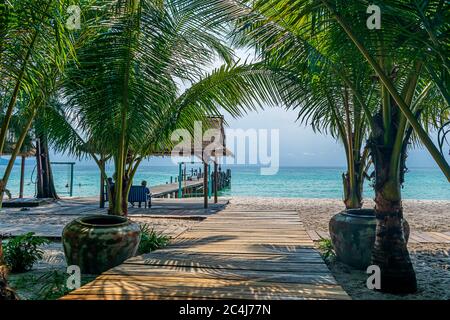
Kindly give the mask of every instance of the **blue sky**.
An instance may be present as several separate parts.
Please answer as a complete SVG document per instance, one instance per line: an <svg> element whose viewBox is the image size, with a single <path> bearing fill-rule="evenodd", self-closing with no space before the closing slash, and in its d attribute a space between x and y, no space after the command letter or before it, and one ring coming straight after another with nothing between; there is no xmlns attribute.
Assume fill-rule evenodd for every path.
<svg viewBox="0 0 450 320"><path fill-rule="evenodd" d="M224 113L225 119L231 129L279 129L280 139L280 166L345 166L345 156L342 144L329 136L313 132L311 128L303 126L296 122L297 114L295 111L287 111L281 108L272 108L268 107L261 111L248 113L245 117L234 119L229 115ZM414 150L410 150L407 165L411 167L437 167L433 160L426 150L420 147ZM250 62L255 60L254 53L250 50L241 49L236 51L237 57L242 61L246 61ZM144 162L143 165L149 164L160 165L172 164L169 159L154 158L148 162ZM71 159L61 155L53 154L52 161L65 161ZM211 68L220 66L221 62L216 61ZM185 86L180 83L181 88Z"/></svg>
<svg viewBox="0 0 450 320"><path fill-rule="evenodd" d="M295 122L297 112L287 111L281 108L268 108L258 112L251 112L242 118L234 119L225 113L225 118L231 129L279 129L280 135L280 166L345 166L345 157L342 145L331 137L316 133L309 128L303 126ZM419 148L420 149L410 150L408 160L408 166L413 167L436 167L435 163L426 150ZM171 164L170 159L165 159L153 159L143 164L158 165ZM62 161L68 160L71 158L57 154L52 154L52 161Z"/></svg>

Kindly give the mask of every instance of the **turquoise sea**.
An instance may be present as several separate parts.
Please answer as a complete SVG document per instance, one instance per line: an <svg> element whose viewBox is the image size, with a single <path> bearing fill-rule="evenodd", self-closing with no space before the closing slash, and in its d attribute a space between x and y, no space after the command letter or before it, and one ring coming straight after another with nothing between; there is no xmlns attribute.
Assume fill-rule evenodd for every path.
<svg viewBox="0 0 450 320"><path fill-rule="evenodd" d="M227 196L249 196L303 198L342 198L342 190L341 175L345 168L333 167L281 167L277 175L267 176L260 175L260 169L255 166L223 166L232 170L232 187L221 194ZM440 171L434 168L409 168L403 191L403 198L408 199L450 200L450 185ZM74 196L96 196L99 192L99 171L95 165L78 164L74 166ZM144 163L137 172L135 179L135 184L139 184L141 180L146 180L151 186L165 183L170 181L170 177L177 175L178 170L177 166L152 166ZM64 165L54 165L53 170L56 187L59 194L64 197L67 190L66 186L69 181L69 167ZM35 195L35 179L34 164L32 160L28 160L25 172L25 195L30 196ZM19 191L19 166L16 165L7 188L12 192L13 196L17 196ZM373 193L368 183L366 182L365 197L373 199ZM2 174L5 166L0 164L0 171ZM192 165L186 169L189 173L191 168L199 166Z"/></svg>

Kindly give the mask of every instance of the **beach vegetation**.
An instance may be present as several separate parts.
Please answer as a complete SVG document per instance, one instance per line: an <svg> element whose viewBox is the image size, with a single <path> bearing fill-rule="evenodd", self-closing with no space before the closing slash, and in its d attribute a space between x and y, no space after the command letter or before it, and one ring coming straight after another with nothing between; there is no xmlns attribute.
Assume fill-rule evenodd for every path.
<svg viewBox="0 0 450 320"><path fill-rule="evenodd" d="M27 300L55 300L71 292L72 290L67 288L67 282L69 274L60 270L50 270L43 273L29 274L28 273L17 275L11 278L10 284L22 299ZM84 275L81 279L82 286L90 281L95 277Z"/></svg>
<svg viewBox="0 0 450 320"><path fill-rule="evenodd" d="M17 156L31 151L30 142L34 137L33 129L35 120L43 111L60 86L63 73L67 64L75 59L76 49L85 40L84 36L75 38L76 33L66 29L66 14L65 10L68 6L79 2L74 0L51 0L47 1L35 0L26 1L14 0L0 2L0 149L0 154L9 154L8 163L0 179L0 207Z"/></svg>
<svg viewBox="0 0 450 320"><path fill-rule="evenodd" d="M3 258L10 271L16 273L29 271L33 266L34 263L43 258L43 251L39 247L50 242L49 240L33 235L35 234L31 232L25 234L13 237L7 240L3 247Z"/></svg>
<svg viewBox="0 0 450 320"><path fill-rule="evenodd" d="M140 224L141 232L141 238L138 249L138 255L149 253L153 251L164 247L168 245L170 238L161 233L157 232L147 224Z"/></svg>
<svg viewBox="0 0 450 320"><path fill-rule="evenodd" d="M214 0L143 0L117 1L95 0L83 2L82 15L78 28L67 28L67 6L80 4L73 0L12 0L0 3L0 154L9 153L11 157L0 181L0 207L15 160L28 140L45 132L49 144L56 150L81 158L88 157L94 160L107 186L111 215L127 215L127 199L135 173L145 158L168 150L172 147L171 133L178 128L191 128L193 123L218 114L222 108L236 118L267 103L299 111L298 120L320 132L330 133L343 143L347 161L347 172L343 174L344 203L347 208L360 208L362 204L362 188L370 167L375 199L377 230L372 261L382 269L382 292L411 293L417 290L417 282L406 244L403 227L402 188L407 170L408 149L417 145L423 145L450 182L450 167L444 151L450 116L448 41L448 2L440 0L376 0L379 17L376 27L369 27L368 2L361 0L246 0L236 1ZM10 240L4 246L4 260L14 272L27 271L42 254L38 247L46 242L30 233ZM254 48L259 62L238 61L232 51L237 47ZM165 242L151 231L143 245L147 251ZM110 178L105 168L109 161L115 167ZM432 130L439 130L438 143L433 143ZM223 65L214 68L218 60Z"/></svg>
<svg viewBox="0 0 450 320"><path fill-rule="evenodd" d="M325 260L330 262L334 260L336 256L333 245L330 239L321 239L318 244L320 252Z"/></svg>
<svg viewBox="0 0 450 320"><path fill-rule="evenodd" d="M156 1L99 1L91 8L100 18L95 28L97 32L77 53L77 60L67 69L59 97L46 107L43 124L51 144L56 151L62 151L81 158L89 157L95 161L107 186L109 198L109 213L116 215L126 215L128 210L127 200L134 176L141 162L148 156L171 150L171 133L178 128L192 129L194 121L203 121L208 116L219 115L219 108L223 108L235 117L243 115L246 110L252 110L263 104L275 104L277 97L276 84L271 77L271 73L258 63L252 64L236 61L232 50L223 38L224 26L205 22L202 16L179 5L176 0ZM108 161L115 167L110 177L104 167ZM216 68L210 68L217 59L225 64ZM180 88L180 84L184 84L185 89Z"/></svg>
<svg viewBox="0 0 450 320"><path fill-rule="evenodd" d="M263 59L279 70L285 84L284 89L281 93L287 106L299 106L309 121L333 125L339 128L338 121L348 125L351 121L354 129L339 135L350 137L352 141L358 133L358 111L364 119L367 140L365 152L369 152L374 171L372 175L375 197L375 210L377 221L377 234L373 251L373 262L383 270L381 291L397 293L415 292L417 287L416 279L407 248L402 225L403 213L401 190L405 178L407 153L410 146L420 144L424 146L450 182L450 167L444 156L441 143L437 147L429 133L432 128L441 128L449 120L448 63L445 53L446 41L446 27L444 15L447 4L442 1L377 1L382 17L381 29L367 29L367 1L287 0L229 1L213 0L195 0L189 2L193 10L199 11L216 23L234 23L237 44L251 45L257 49ZM333 109L327 100L333 101L337 95L340 109L344 108L343 116L327 116ZM355 108L350 121L344 120L349 99ZM305 77L311 85L305 87L294 84ZM360 153L361 149L354 147L350 154ZM293 74L291 65L300 67ZM316 81L322 83L319 90ZM317 99L325 102L316 104ZM338 88L332 85L339 82Z"/></svg>

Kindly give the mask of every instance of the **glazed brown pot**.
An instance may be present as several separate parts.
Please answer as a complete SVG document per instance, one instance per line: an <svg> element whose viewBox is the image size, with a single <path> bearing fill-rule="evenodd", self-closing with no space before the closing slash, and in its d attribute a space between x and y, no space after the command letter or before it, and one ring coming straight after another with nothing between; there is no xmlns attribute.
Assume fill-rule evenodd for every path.
<svg viewBox="0 0 450 320"><path fill-rule="evenodd" d="M76 265L80 267L82 273L89 274L99 274L122 263L127 259L135 255L139 245L140 239L140 226L124 217L108 215L97 215L95 216L83 217L74 220L65 226L62 235L62 239L66 260L68 265Z"/></svg>
<svg viewBox="0 0 450 320"><path fill-rule="evenodd" d="M371 264L372 250L374 245L376 232L376 224L375 211L371 209L350 209L341 212L332 217L329 224L329 229L333 246L338 260L357 269L365 270ZM404 233L406 242L408 241L410 229L406 220L403 220Z"/></svg>

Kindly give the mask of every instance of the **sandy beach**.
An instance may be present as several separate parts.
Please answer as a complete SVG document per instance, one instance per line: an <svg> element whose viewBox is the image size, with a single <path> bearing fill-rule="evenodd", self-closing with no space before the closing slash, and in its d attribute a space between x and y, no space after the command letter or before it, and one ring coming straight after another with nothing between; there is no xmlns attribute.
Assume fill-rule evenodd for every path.
<svg viewBox="0 0 450 320"><path fill-rule="evenodd" d="M384 294L367 289L365 283L367 276L364 271L355 270L333 259L326 261L329 268L336 279L353 299L450 299L450 245L442 243L426 243L410 244L408 246L417 277L419 289L415 295L401 296ZM342 201L338 199L317 199L250 197L231 197L225 209L251 211L278 210L297 210L307 230L328 231L328 224L331 217L343 209ZM409 223L412 230L445 232L450 231L450 201L420 200L404 200L404 214ZM28 214L24 212L17 211L11 214L0 214L0 223L13 224L64 225L77 216L53 213L49 214ZM158 217L141 216L137 215L130 218L140 223L146 223L158 230L167 230L172 229L185 230L202 221L198 219ZM63 269L65 264L60 242L45 248L45 259L37 265L34 273L40 273L46 270ZM370 208L374 206L373 200L365 200L365 207Z"/></svg>
<svg viewBox="0 0 450 320"><path fill-rule="evenodd" d="M450 299L450 245L430 243L422 244L410 244L408 246L418 282L418 290L416 294L403 296L386 294L367 289L366 284L367 274L363 271L353 269L333 259L326 263L338 282L351 297L356 300L373 300L386 299L390 300L407 299L415 300L430 299L446 300ZM343 203L338 199L304 199L233 197L228 208L252 210L266 210L270 209L281 210L297 210L303 223L307 229L312 230L328 231L328 224L331 217L343 209ZM424 200L403 200L404 216L409 222L412 231L430 231L443 232L450 231L450 201ZM364 207L373 208L374 204L373 200L365 200Z"/></svg>
<svg viewBox="0 0 450 320"><path fill-rule="evenodd" d="M331 217L344 209L343 201L336 199L323 199L281 198L257 197L233 197L230 201L228 208L238 208L250 210L297 210L303 223L307 229L313 230L328 231L328 224ZM411 229L419 231L432 231L441 232L450 231L450 201L440 200L403 200L404 216L409 222ZM364 202L364 208L373 208L374 204L373 200L367 199Z"/></svg>

